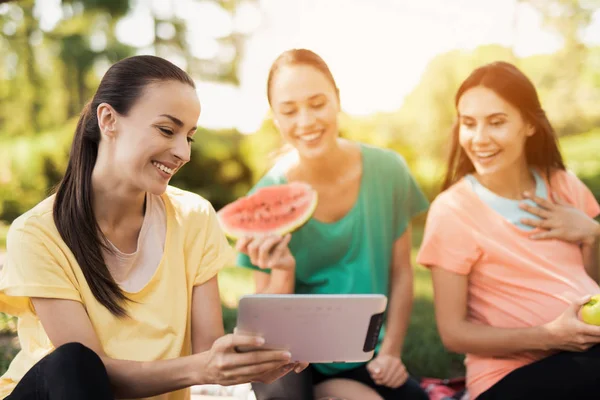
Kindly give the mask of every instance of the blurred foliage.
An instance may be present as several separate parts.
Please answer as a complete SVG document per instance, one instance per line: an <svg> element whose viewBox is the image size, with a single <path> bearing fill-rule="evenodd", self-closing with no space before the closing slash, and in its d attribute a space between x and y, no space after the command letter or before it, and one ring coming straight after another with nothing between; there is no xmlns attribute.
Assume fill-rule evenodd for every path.
<svg viewBox="0 0 600 400"><path fill-rule="evenodd" d="M355 118L345 115L340 116L340 127L344 137L392 149L403 155L423 189L431 199L436 195L445 166L445 148L449 140L449 126L452 122L454 113L450 107L434 106L436 97L452 97L454 89L440 86L432 88L433 94L427 95L423 88L430 71L443 70L437 63L445 64L442 57L434 60L424 74L424 78L407 99L402 109L396 115L377 115L365 118ZM282 143L271 119L267 118L258 132L245 136L234 130L223 130L219 131L200 129L193 147L191 162L171 180L173 185L198 193L209 199L217 209L246 193L253 183L268 170L276 160ZM0 136L0 220L11 221L50 193L64 172L76 120L71 119L59 127L45 130L34 135L23 135L18 137ZM600 149L600 128L596 128L584 133L561 136L561 147L568 165L588 184L596 197L600 199L600 162L594 149ZM427 116L417 117L418 109L428 109ZM447 70L448 81L454 72ZM426 135L425 131L433 131L435 135ZM447 121L437 126L434 121ZM585 127L596 125L589 121Z"/></svg>
<svg viewBox="0 0 600 400"><path fill-rule="evenodd" d="M55 24L41 23L42 0L24 0L0 5L0 136L33 136L42 130L59 127L78 114L93 93L104 70L111 64L125 57L139 53L153 54L174 60L196 78L234 84L238 84L238 70L245 39L250 32L245 32L244 27L236 26L238 7L255 3L255 0L196 0L207 10L207 3L214 6L211 12L224 14L232 23L232 31L215 39L216 53L212 59L204 59L194 55L189 47L189 28L180 17L173 12L164 13L164 8L157 9L154 2L137 2L130 0L58 0L60 18ZM150 45L139 49L120 42L116 34L117 24L131 14L133 5L147 9L155 31ZM54 7L49 2L45 2L45 7Z"/></svg>
<svg viewBox="0 0 600 400"><path fill-rule="evenodd" d="M41 1L26 0L0 4L0 149L0 220L11 221L50 193L63 174L77 117L84 104L91 98L103 72L111 63L137 53L153 54L176 60L196 78L234 84L238 83L237 75L245 37L250 33L235 24L239 7L254 4L255 0L197 0L206 12L219 13L232 21L232 30L228 35L219 34L215 58L203 59L192 54L189 45L188 28L181 18L172 11L166 13L164 7L156 9L152 2L81 0L60 0L57 5L61 17L53 24L43 23L41 16ZM173 184L204 195L212 200L217 208L245 193L251 179L251 172L242 159L243 137L233 130L220 132L201 130L202 143L194 147L191 164L173 180ZM154 36L149 47L138 49L119 42L116 35L116 24L131 14L133 5L137 7L147 7L154 26Z"/></svg>
<svg viewBox="0 0 600 400"><path fill-rule="evenodd" d="M6 239L8 231L9 226L7 223L0 221L0 252L4 250L6 247Z"/></svg>
<svg viewBox="0 0 600 400"><path fill-rule="evenodd" d="M592 22L594 12L600 8L600 0L516 0L522 3L529 4L541 14L545 26L559 35L563 41L563 48L547 59L553 63L548 65L561 66L554 69L554 78L559 78L552 87L552 98L558 101L556 111L560 110L560 105L569 104L567 116L560 114L553 114L554 107L549 108L556 122L563 124L568 124L568 120L574 121L579 117L588 117L589 107L593 101L597 104L599 100L597 90L593 99L585 96L593 93L586 90L590 87L584 83L586 78L581 79L583 74L593 71L589 64L590 58L599 59L600 55L597 48L595 56L590 54L591 49L588 49L582 41L581 34L586 27ZM579 132L589 129L589 127L565 126L573 132ZM597 68L594 72L597 78L600 74ZM597 114L593 113L597 124L598 122Z"/></svg>
<svg viewBox="0 0 600 400"><path fill-rule="evenodd" d="M214 59L204 60L192 55L186 35L187 27L177 15L144 3L154 24L154 37L149 48L136 49L119 42L115 33L117 23L131 14L134 1L63 0L58 3L63 16L52 26L41 24L39 4L32 0L0 4L0 103L0 219L9 222L50 193L64 171L75 122L82 105L90 98L102 72L110 63L129 55L142 51L182 60L192 76L236 83L238 63L243 51L243 34L234 28L228 36L219 38L223 52L235 55L226 60L217 54ZM420 184L431 199L435 196L443 173L450 128L455 115L453 96L461 81L476 67L495 60L507 60L520 66L536 84L547 112L560 136L580 137L570 151L569 142L563 141L566 156L598 196L597 181L598 169L586 143L598 135L594 131L600 124L600 47L585 47L574 33L573 26L586 27L591 16L587 1L559 0L547 2L522 0L538 9L549 26L565 38L564 48L555 54L519 58L508 48L496 45L482 46L471 51L451 51L437 56L426 67L418 83L396 112L360 118L341 115L340 124L343 136L368 143L393 149L404 156ZM251 186L276 160L282 141L268 115L258 132L244 137L234 130L216 131L201 129L193 149L192 161L172 181L174 185L199 193L209 199L217 209L245 193ZM219 9L234 21L239 7L248 1L198 0L199 4ZM566 19L555 12L563 7L578 18ZM564 52L573 56L564 60Z"/></svg>
<svg viewBox="0 0 600 400"><path fill-rule="evenodd" d="M196 135L198 139L193 146L191 160L171 181L172 185L197 193L211 200L213 206L217 209L245 194L249 188L252 174L247 164L243 162L243 143L244 137L234 130L215 131L200 129Z"/></svg>
<svg viewBox="0 0 600 400"><path fill-rule="evenodd" d="M600 201L600 158L597 151L600 150L600 128L587 133L569 137L561 140L561 150L567 164L567 167L573 171L587 186L592 192L596 198Z"/></svg>

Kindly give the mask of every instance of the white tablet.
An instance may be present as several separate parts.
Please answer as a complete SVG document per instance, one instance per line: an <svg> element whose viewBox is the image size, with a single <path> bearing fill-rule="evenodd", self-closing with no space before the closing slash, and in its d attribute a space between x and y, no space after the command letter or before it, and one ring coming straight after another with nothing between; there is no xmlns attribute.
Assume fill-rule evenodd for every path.
<svg viewBox="0 0 600 400"><path fill-rule="evenodd" d="M276 349L286 349L290 351L294 362L326 363L335 362L365 362L372 358L377 344L387 300L386 296L374 294L366 295L245 295L239 300L236 332L262 335L266 341L263 348Z"/></svg>

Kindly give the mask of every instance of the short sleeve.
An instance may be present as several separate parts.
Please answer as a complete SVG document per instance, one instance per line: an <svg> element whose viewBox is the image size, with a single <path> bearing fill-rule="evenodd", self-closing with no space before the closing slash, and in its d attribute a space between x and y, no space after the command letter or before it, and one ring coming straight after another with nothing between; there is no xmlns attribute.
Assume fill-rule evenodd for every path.
<svg viewBox="0 0 600 400"><path fill-rule="evenodd" d="M40 230L25 225L18 228L10 228L7 239L7 253L5 263L0 276L0 311L18 316L26 312L33 312L33 308L29 299L37 297L73 300L82 302L76 279L65 258L61 256L61 251L55 243Z"/></svg>
<svg viewBox="0 0 600 400"><path fill-rule="evenodd" d="M600 205L589 188L578 178L574 172L567 170L557 170L552 173L550 181L550 187L553 195L557 195L562 200L584 212L593 219L600 214Z"/></svg>
<svg viewBox="0 0 600 400"><path fill-rule="evenodd" d="M403 157L396 153L392 153L394 166L392 172L395 184L394 191L394 231L395 239L398 239L406 230L408 225L413 217L427 210L429 206L429 202L411 173Z"/></svg>
<svg viewBox="0 0 600 400"><path fill-rule="evenodd" d="M204 205L198 212L196 226L195 240L192 241L192 245L188 247L188 258L197 264L197 270L195 275L193 284L194 286L201 285L214 277L222 268L235 265L235 253L228 241L218 221L215 211L211 204L206 201Z"/></svg>
<svg viewBox="0 0 600 400"><path fill-rule="evenodd" d="M468 212L460 207L451 207L448 203L448 193L444 193L432 203L427 219L423 240L417 256L417 262L422 265L428 267L436 266L458 274L465 275L469 274L473 266L481 256L481 251L473 234L473 229L466 223L471 219L461 214Z"/></svg>
<svg viewBox="0 0 600 400"><path fill-rule="evenodd" d="M578 205L582 211L592 218L596 218L600 213L600 206L598 202L589 188L573 173L569 172L570 178L578 193Z"/></svg>

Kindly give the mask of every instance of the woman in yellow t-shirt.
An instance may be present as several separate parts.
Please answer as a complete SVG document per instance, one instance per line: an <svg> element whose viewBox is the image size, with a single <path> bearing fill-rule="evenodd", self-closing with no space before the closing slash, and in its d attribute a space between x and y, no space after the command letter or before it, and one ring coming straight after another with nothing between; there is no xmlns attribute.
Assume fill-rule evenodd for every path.
<svg viewBox="0 0 600 400"><path fill-rule="evenodd" d="M151 56L136 56L119 61L108 70L91 102L86 106L79 119L66 172L57 192L14 221L8 233L6 262L0 277L0 311L19 316L18 333L22 348L0 380L0 398L19 399L42 398L79 399L146 398L166 400L190 399L189 386L205 383L228 385L252 381L269 382L294 369L299 371L305 366L289 363L289 354L281 351L258 351L242 354L234 351L237 345L261 345L260 337L224 334L216 274L220 268L234 262L233 253L220 229L210 203L197 195L168 186L170 179L190 158L190 147L201 108L192 79L183 71L166 60Z"/></svg>

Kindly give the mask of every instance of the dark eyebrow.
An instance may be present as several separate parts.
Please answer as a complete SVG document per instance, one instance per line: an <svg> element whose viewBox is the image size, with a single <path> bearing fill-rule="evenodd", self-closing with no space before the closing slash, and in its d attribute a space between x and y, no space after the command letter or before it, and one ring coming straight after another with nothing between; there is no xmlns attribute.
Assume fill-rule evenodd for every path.
<svg viewBox="0 0 600 400"><path fill-rule="evenodd" d="M184 123L179 119L171 115L167 114L162 114L161 117L166 117L168 118L180 128L184 126ZM195 126L189 131L194 131L198 128Z"/></svg>
<svg viewBox="0 0 600 400"><path fill-rule="evenodd" d="M312 95L312 96L308 98L308 102L309 101L313 100L319 97L325 97L325 94L323 93L317 93L319 94ZM283 105L292 104L295 102L291 101L285 101L281 103Z"/></svg>

